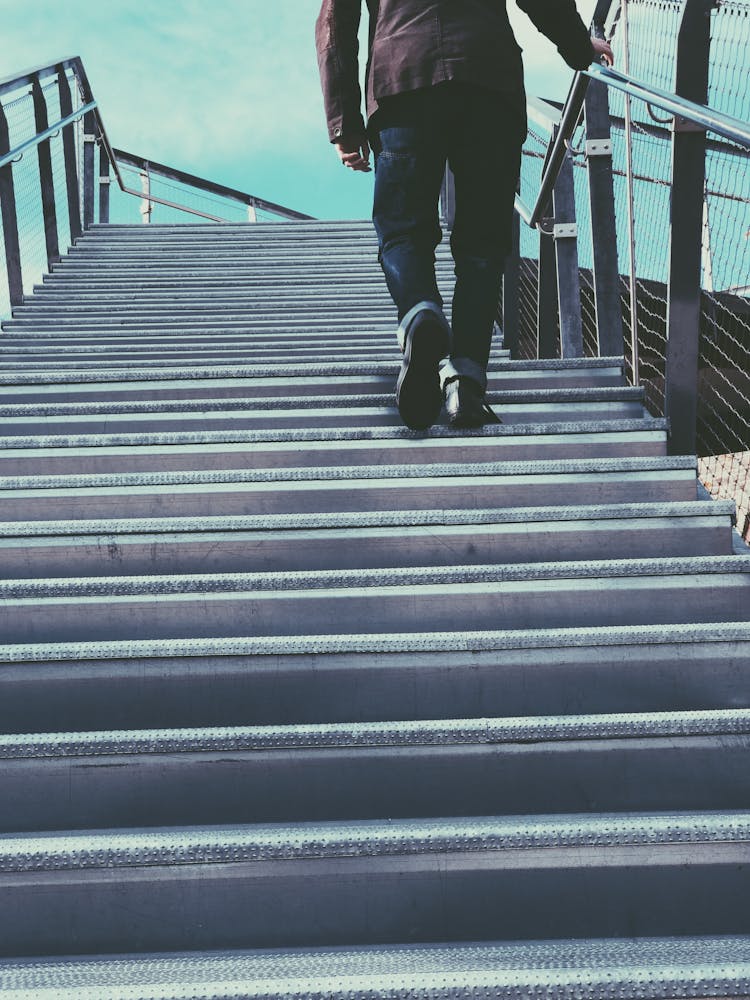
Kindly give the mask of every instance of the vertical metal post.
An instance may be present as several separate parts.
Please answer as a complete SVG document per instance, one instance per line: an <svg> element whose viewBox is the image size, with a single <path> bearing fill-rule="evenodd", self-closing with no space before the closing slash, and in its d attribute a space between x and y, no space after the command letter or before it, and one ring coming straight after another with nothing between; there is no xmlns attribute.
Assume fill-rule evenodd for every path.
<svg viewBox="0 0 750 1000"><path fill-rule="evenodd" d="M110 214L110 169L109 158L104 144L100 145L99 166L99 223L108 223Z"/></svg>
<svg viewBox="0 0 750 1000"><path fill-rule="evenodd" d="M503 278L503 304L502 317L503 347L511 352L511 357L518 358L520 332L520 216L515 211L513 214L511 251L505 263Z"/></svg>
<svg viewBox="0 0 750 1000"><path fill-rule="evenodd" d="M248 222L252 224L257 223L257 214L256 207L254 202L250 202L247 207L248 209Z"/></svg>
<svg viewBox="0 0 750 1000"><path fill-rule="evenodd" d="M583 345L581 305L573 167L572 155L567 151L553 193L554 219L553 233L555 248L560 324L561 358L583 357Z"/></svg>
<svg viewBox="0 0 750 1000"><path fill-rule="evenodd" d="M77 240L81 235L81 222L78 168L75 145L75 124L72 123L62 129L63 153L64 161L69 222L71 241ZM59 97L61 114L63 118L69 116L73 110L71 90L64 67L60 64L57 68Z"/></svg>
<svg viewBox="0 0 750 1000"><path fill-rule="evenodd" d="M143 224L147 224L151 222L151 217L153 210L153 203L150 199L150 173L148 163L145 163L144 168L140 173L141 187L144 197L140 204L140 210Z"/></svg>
<svg viewBox="0 0 750 1000"><path fill-rule="evenodd" d="M48 139L38 144L37 149L39 168L41 200L45 238L47 262L50 269L60 258L51 152L51 140ZM39 80L37 76L32 83L32 96L37 134L47 131L49 124L46 100Z"/></svg>
<svg viewBox="0 0 750 1000"><path fill-rule="evenodd" d="M696 447L698 372L701 290L702 235L703 231L706 139L705 131L681 119L673 122L672 167L671 231L667 312L666 414L670 422L669 451L673 454L694 454ZM710 38L710 10L715 7L715 0L685 0L678 33L674 92L701 105L707 103Z"/></svg>
<svg viewBox="0 0 750 1000"><path fill-rule="evenodd" d="M96 117L92 110L84 115L84 146L83 157L84 161L83 194L83 228L87 229L94 224L95 202L95 163Z"/></svg>
<svg viewBox="0 0 750 1000"><path fill-rule="evenodd" d="M585 100L586 147L592 238L594 289L598 350L599 356L614 357L623 355L623 334L612 163L612 148L608 92L606 84L591 80Z"/></svg>
<svg viewBox="0 0 750 1000"><path fill-rule="evenodd" d="M15 194L12 162L0 168L0 210L2 214L3 231L10 304L14 307L23 303L23 286ZM10 144L8 123L2 106L0 103L0 156L10 152Z"/></svg>
<svg viewBox="0 0 750 1000"><path fill-rule="evenodd" d="M558 299L556 291L556 261L554 240L551 234L546 233L540 228L537 324L538 358L557 358L558 339L557 335L558 313Z"/></svg>
<svg viewBox="0 0 750 1000"><path fill-rule="evenodd" d="M625 135L628 223L629 255L629 280L632 372L633 384L637 385L640 381L639 368L639 332L637 286L637 267L635 227L634 180L633 157L631 100L630 95L625 95ZM624 58L624 73L629 74L629 19L628 0L621 0L622 10L622 23Z"/></svg>

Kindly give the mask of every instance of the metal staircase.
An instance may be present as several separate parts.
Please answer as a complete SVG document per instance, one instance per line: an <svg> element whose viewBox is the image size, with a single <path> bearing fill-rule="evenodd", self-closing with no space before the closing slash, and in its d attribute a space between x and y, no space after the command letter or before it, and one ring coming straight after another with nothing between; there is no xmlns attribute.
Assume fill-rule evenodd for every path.
<svg viewBox="0 0 750 1000"><path fill-rule="evenodd" d="M666 424L645 414L640 389L624 385L621 358L517 362L494 350L489 397L505 422L477 432L411 432L400 425L392 396L399 362L391 315L368 224L298 222L255 226L98 226L88 231L5 326L0 361L3 427L0 456L0 759L0 992L13 998L357 997L730 997L750 988L750 733L750 557L733 552L732 505L698 499L694 459L666 456ZM447 293L451 282L447 248L437 264Z"/></svg>

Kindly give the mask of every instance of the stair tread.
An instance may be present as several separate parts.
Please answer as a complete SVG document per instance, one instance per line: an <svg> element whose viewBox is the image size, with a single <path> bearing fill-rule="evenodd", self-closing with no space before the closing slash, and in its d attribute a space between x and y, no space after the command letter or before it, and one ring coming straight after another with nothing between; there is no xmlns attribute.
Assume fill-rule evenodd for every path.
<svg viewBox="0 0 750 1000"><path fill-rule="evenodd" d="M629 713L602 715L491 718L336 724L153 729L0 735L0 759L52 757L131 755L268 750L374 747L414 748L427 746L492 745L528 743L550 744L574 741L631 740L740 735L750 734L750 708L696 711Z"/></svg>
<svg viewBox="0 0 750 1000"><path fill-rule="evenodd" d="M750 844L750 812L743 810L700 812L657 812L504 817L441 817L437 818L313 822L137 829L63 831L56 833L0 834L0 873L123 868L147 866L325 858L355 858L471 852L499 852L580 847L590 847L602 852L617 847L648 845L651 849L674 844L708 850L717 843Z"/></svg>
<svg viewBox="0 0 750 1000"><path fill-rule="evenodd" d="M420 443L436 440L446 441L477 440L544 436L655 433L664 434L666 422L645 417L616 420L548 422L489 425L478 429L458 431L443 425L432 426L429 436L402 426L375 426L364 424L347 427L235 429L168 432L147 432L44 434L0 437L1 457L18 449L57 448L64 452L74 448L143 447L163 445L177 448L181 446L224 443L295 444L318 442L363 442L400 441Z"/></svg>
<svg viewBox="0 0 750 1000"><path fill-rule="evenodd" d="M750 571L750 556L733 555L630 559L608 559L504 565L284 571L280 572L188 574L21 580L0 580L0 598L7 602L41 598L112 599L128 596L156 596L160 598L199 593L204 596L246 592L255 595L282 593L287 597L294 593L313 590L355 592L372 588L404 588L413 592L417 588L449 587L456 589L488 584L504 585L516 582L540 582L562 580L616 580L696 576L705 586L718 586L717 576L745 577Z"/></svg>
<svg viewBox="0 0 750 1000"><path fill-rule="evenodd" d="M0 476L0 492L91 489L238 484L261 486L285 482L292 489L296 484L329 483L343 485L349 489L355 489L358 482L420 481L491 480L501 477L572 476L661 472L693 472L695 467L694 458L679 456L649 456L632 458L600 458L529 461L493 461L468 464L444 463L367 466L363 465L283 468L206 470L56 475Z"/></svg>
<svg viewBox="0 0 750 1000"><path fill-rule="evenodd" d="M313 410L330 408L381 407L395 407L394 394L374 394L363 393L355 395L299 395L284 397L254 397L246 399L204 398L197 400L129 401L71 403L40 403L0 405L0 417L17 420L56 415L145 414L156 417L161 413L178 413L200 415L213 411L231 413L256 412L260 410L277 410L292 411L309 407ZM641 400L643 392L627 387L595 387L591 388L553 388L549 390L526 389L495 391L487 392L488 403L498 405L529 402L551 403L564 401Z"/></svg>
<svg viewBox="0 0 750 1000"><path fill-rule="evenodd" d="M0 988L18 1000L100 1000L105 989L109 1000L183 1000L200 995L203 1000L229 1000L258 997L317 998L321 1000L381 1000L483 998L488 995L511 1000L525 990L544 1000L628 1000L636 995L646 1000L668 1000L676 995L738 997L750 991L750 937L739 936L705 937L558 940L523 942L485 942L246 951L198 952L0 961Z"/></svg>
<svg viewBox="0 0 750 1000"><path fill-rule="evenodd" d="M328 531L352 528L359 530L388 528L463 525L524 524L528 521L595 521L640 518L731 517L735 511L734 500L719 500L711 503L700 501L661 503L589 505L550 507L438 510L398 510L328 513L271 514L260 516L223 516L73 520L18 522L0 522L0 538L44 538L50 536L116 535L161 533L228 532L238 531L258 533Z"/></svg>
<svg viewBox="0 0 750 1000"><path fill-rule="evenodd" d="M389 633L364 633L315 635L249 636L109 640L0 644L0 663L22 663L157 658L203 658L215 656L300 656L328 654L448 652L452 653L532 649L537 650L588 648L611 646L621 647L674 645L678 647L688 647L697 643L750 643L750 621L736 621L678 624L581 627L542 629Z"/></svg>

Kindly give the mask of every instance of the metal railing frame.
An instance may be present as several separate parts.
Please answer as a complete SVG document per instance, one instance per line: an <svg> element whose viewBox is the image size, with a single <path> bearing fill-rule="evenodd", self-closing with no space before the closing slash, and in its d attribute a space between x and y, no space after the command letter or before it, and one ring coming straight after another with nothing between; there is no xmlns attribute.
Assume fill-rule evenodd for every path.
<svg viewBox="0 0 750 1000"><path fill-rule="evenodd" d="M669 273L667 288L667 338L665 414L669 422L669 449L672 454L695 454L696 448L701 282L701 258L706 150L719 144L706 138L709 131L750 152L750 124L707 106L710 35L709 13L716 5L715 0L684 0L678 36L674 93L657 88L614 69L595 64L575 76L562 111L537 100L528 102L529 117L546 119L552 133L536 200L532 206L516 195L516 216L540 233L538 301L538 356L549 356L559 345L549 339L559 317L561 356L581 356L579 268L571 266L571 257L576 254L575 206L570 197L570 143L585 110L585 130L592 231L594 296L600 356L620 356L624 350L615 221L608 90L614 89L672 115L672 174ZM503 300L503 326L506 343L513 353L519 337L518 261L510 260L506 269ZM638 382L638 318L631 316L633 381ZM592 28L599 36L613 0L600 0Z"/></svg>
<svg viewBox="0 0 750 1000"><path fill-rule="evenodd" d="M36 148L38 155L42 210L48 268L57 262L60 254L50 141L62 132L68 212L71 237L73 241L94 223L98 189L98 217L100 222L109 222L111 171L120 190L125 194L143 199L145 192L130 187L124 180L120 165L135 167L145 175L149 184L152 177L163 177L210 195L240 204L246 208L249 222L256 222L258 210L289 220L311 220L311 216L261 198L114 148L109 139L82 60L77 55L0 79L0 96L30 88L35 114L35 135L11 148L7 121L0 101L0 194L10 306L22 305L24 295L16 201L12 165ZM156 196L149 189L147 204L156 203L212 222L227 223L226 219L190 206ZM46 101L42 84L54 78L58 81L61 118L52 124L48 122ZM84 124L83 170L79 171L75 147L74 124L82 119ZM70 82L77 85L81 105L74 110ZM95 156L97 146L100 152L97 178Z"/></svg>

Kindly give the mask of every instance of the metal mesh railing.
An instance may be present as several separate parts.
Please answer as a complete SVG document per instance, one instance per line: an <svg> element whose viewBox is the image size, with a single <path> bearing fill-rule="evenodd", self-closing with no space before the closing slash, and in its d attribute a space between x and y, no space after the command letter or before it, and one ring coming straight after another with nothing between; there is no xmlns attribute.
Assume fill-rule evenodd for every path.
<svg viewBox="0 0 750 1000"><path fill-rule="evenodd" d="M738 504L738 524L750 542L749 481L750 457L750 150L708 132L702 259L702 292L697 443L702 479L713 495L733 497ZM655 416L664 414L672 151L671 118L641 101L630 98L629 110L623 93L610 88L614 191L625 359L630 377L644 386L648 408ZM673 90L677 36L683 0L628 0L614 7L608 26L617 66L643 82L668 91ZM711 14L710 107L750 122L750 55L750 0L721 0ZM585 355L598 353L592 272L593 248L583 130L580 126L572 138ZM521 257L519 357L536 357L539 235L522 225ZM538 191L543 155L550 137L535 131L529 134L522 163L521 193L531 203L530 192ZM638 371L633 370L632 340L638 345ZM627 154L626 129L630 119L630 162ZM632 190L632 226L628 214Z"/></svg>
<svg viewBox="0 0 750 1000"><path fill-rule="evenodd" d="M246 223L250 221L279 221L278 216L259 207L249 209L248 205L201 190L192 185L165 177L152 170L147 171L125 164L120 164L120 170L127 187L142 191L143 197L139 200L131 195L121 192L117 186L113 186L110 208L110 221L117 223L150 222L168 224L211 222L206 216L212 216L230 223ZM180 207L173 207L160 202L172 202Z"/></svg>
<svg viewBox="0 0 750 1000"><path fill-rule="evenodd" d="M3 111L0 156L0 181L7 196L2 199L7 223L0 222L0 235L6 256L0 268L0 319L8 318L59 255L65 252L82 229L95 222L218 222L241 223L311 218L293 210L213 182L112 149L80 59L76 58L0 81L0 106ZM41 93L46 110L47 128L35 114L35 97ZM45 154L48 147L51 161L40 166L40 151ZM69 122L62 131L52 131L63 121ZM68 83L61 101L60 81Z"/></svg>
<svg viewBox="0 0 750 1000"><path fill-rule="evenodd" d="M17 220L24 294L30 294L48 268L38 152L35 148L26 151L11 165L17 210ZM11 94L2 103L8 126L10 146L13 148L36 135L33 98L29 87L24 87L18 95ZM60 247L64 251L71 243L67 198L62 134L58 133L48 140L52 162L54 196ZM61 118L58 82L46 83L42 88L46 103L49 122L53 123ZM11 311L7 273L4 259L0 268L0 319L7 318ZM0 220L0 232L5 246L4 234Z"/></svg>

